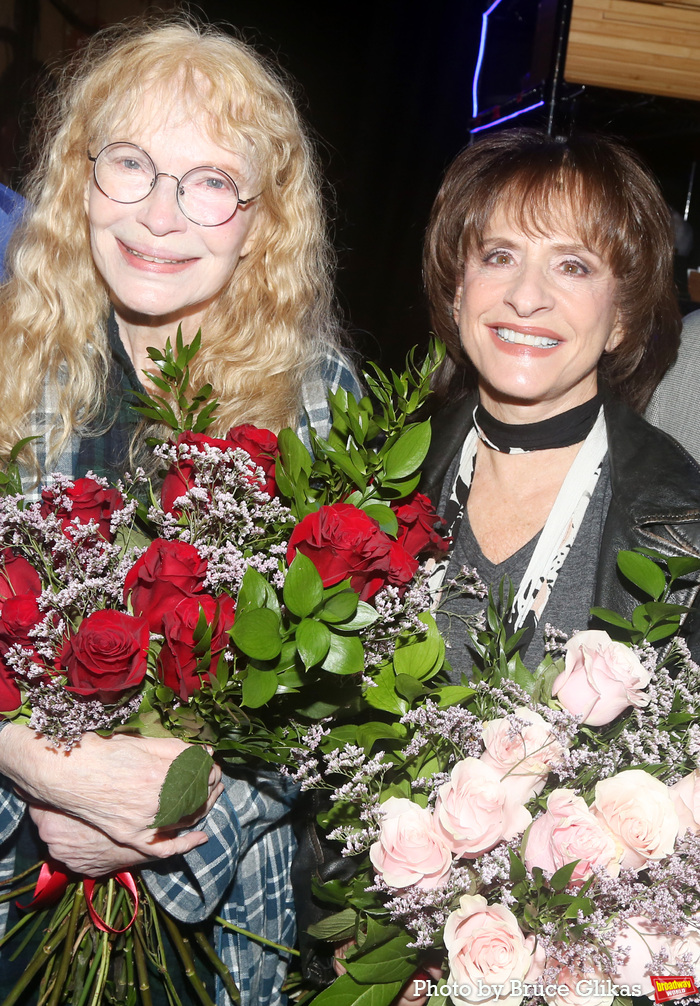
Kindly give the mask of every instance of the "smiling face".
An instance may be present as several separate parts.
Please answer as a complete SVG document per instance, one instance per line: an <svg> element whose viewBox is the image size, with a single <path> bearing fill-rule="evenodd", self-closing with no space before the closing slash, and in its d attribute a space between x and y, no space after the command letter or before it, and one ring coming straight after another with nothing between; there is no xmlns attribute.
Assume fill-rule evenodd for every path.
<svg viewBox="0 0 700 1006"><path fill-rule="evenodd" d="M97 187L91 175L85 197L90 229L91 249L96 266L107 286L119 322L161 325L190 319L189 330L197 328L206 309L231 280L240 259L253 245L257 204L240 207L231 220L216 227L202 227L188 220L177 205L175 178L161 176L150 194L138 203L124 204L108 199ZM121 139L138 145L149 153L158 171L180 178L192 168L203 165L221 168L237 182L242 199L256 194L254 174L248 161L218 144L201 125L201 119L186 100L176 97L165 111L159 98L146 92L140 117L128 127L118 127L115 135L105 138L93 155L105 144Z"/></svg>
<svg viewBox="0 0 700 1006"><path fill-rule="evenodd" d="M583 246L565 217L561 228L544 236L534 232L530 234L515 226L504 209L497 209L483 234L483 245L470 250L454 301L454 315L465 351L478 373L480 399L489 412L505 421L536 422L588 401L597 392L597 365L603 353L618 346L623 336L617 324L617 282L609 266L597 253Z"/></svg>

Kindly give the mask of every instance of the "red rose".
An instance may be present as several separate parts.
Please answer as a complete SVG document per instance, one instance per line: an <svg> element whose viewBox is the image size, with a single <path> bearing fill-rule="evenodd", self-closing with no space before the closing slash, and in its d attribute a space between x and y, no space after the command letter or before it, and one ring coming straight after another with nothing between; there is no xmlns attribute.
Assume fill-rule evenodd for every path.
<svg viewBox="0 0 700 1006"><path fill-rule="evenodd" d="M418 492L414 492L399 505L392 507L398 521L397 541L414 557L423 554L436 555L449 551L450 540L442 536L435 525L444 526L445 522L436 512L429 498Z"/></svg>
<svg viewBox="0 0 700 1006"><path fill-rule="evenodd" d="M164 511L170 513L175 511L174 500L180 497L195 484L196 464L193 459L182 457L176 465L172 465L165 477L161 490L161 503ZM225 440L212 438L205 435L187 431L179 435L176 441L176 445L187 444L198 449L202 446L209 446L216 447L223 451L231 447L230 443Z"/></svg>
<svg viewBox="0 0 700 1006"><path fill-rule="evenodd" d="M111 540L110 527L110 518L115 511L123 508L123 499L117 489L106 489L93 479L87 478L80 478L63 490L57 491L47 488L42 491L41 516L46 517L50 514L55 514L61 521L63 529L67 536L71 538L71 524L77 519L80 524L87 524L91 519L97 523L100 535L107 540Z"/></svg>
<svg viewBox="0 0 700 1006"><path fill-rule="evenodd" d="M195 547L185 542L156 539L128 572L125 579L124 594L125 603L130 594L133 613L146 617L151 631L162 633L163 615L173 609L184 597L189 597L202 591L208 563L201 556Z"/></svg>
<svg viewBox="0 0 700 1006"><path fill-rule="evenodd" d="M112 610L99 610L86 617L75 634L65 643L60 659L68 678L67 690L90 699L96 699L106 704L115 702L127 691L140 685L146 675L149 632L147 620Z"/></svg>
<svg viewBox="0 0 700 1006"><path fill-rule="evenodd" d="M353 588L363 600L369 599L388 582L402 584L410 579L418 565L407 553L381 530L378 524L363 511L351 505L341 503L322 507L318 511L308 515L295 528L290 538L286 560L290 563L298 550L312 560L322 579L324 586L331 586L349 577Z"/></svg>
<svg viewBox="0 0 700 1006"><path fill-rule="evenodd" d="M8 548L2 551L0 571L0 600L15 595L31 593L37 596L42 592L42 586L38 573L26 559L14 553Z"/></svg>
<svg viewBox="0 0 700 1006"><path fill-rule="evenodd" d="M9 713L19 708L21 704L21 692L15 680L14 674L0 661L0 714Z"/></svg>
<svg viewBox="0 0 700 1006"><path fill-rule="evenodd" d="M18 644L27 649L34 650L35 643L28 633L44 618L44 613L38 608L35 594L24 594L5 599L0 608L0 653L4 656L12 645Z"/></svg>
<svg viewBox="0 0 700 1006"><path fill-rule="evenodd" d="M254 465L262 469L265 474L265 482L260 486L272 497L276 493L275 470L275 461L278 454L278 443L276 435L267 429L259 428L249 424L244 424L230 429L227 436L230 446L244 450L249 454Z"/></svg>
<svg viewBox="0 0 700 1006"><path fill-rule="evenodd" d="M229 595L222 595L218 598L202 594L179 601L175 609L167 612L163 620L165 643L159 655L159 662L163 683L177 693L183 701L202 687L202 677L195 669L202 658L194 653L195 642L194 634L202 609L209 625L216 623L210 646L211 661L210 673L215 674L219 657L229 643L228 629L234 624L234 601Z"/></svg>
<svg viewBox="0 0 700 1006"><path fill-rule="evenodd" d="M400 542L396 541L392 541L390 552L390 564L387 576L387 582L394 586L402 587L410 581L418 568L419 564L417 560L406 550Z"/></svg>

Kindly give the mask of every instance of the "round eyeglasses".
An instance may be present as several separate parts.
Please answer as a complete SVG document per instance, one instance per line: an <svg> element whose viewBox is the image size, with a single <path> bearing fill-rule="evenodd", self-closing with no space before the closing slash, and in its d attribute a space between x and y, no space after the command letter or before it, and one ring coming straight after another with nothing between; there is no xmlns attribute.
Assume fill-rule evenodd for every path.
<svg viewBox="0 0 700 1006"><path fill-rule="evenodd" d="M176 180L176 199L181 212L193 223L207 227L221 226L231 220L240 206L245 206L258 198L260 194L241 200L236 182L224 171L213 166L200 166L192 168L180 178L165 172L158 172L150 155L138 145L128 142L117 141L107 145L95 156L87 155L93 166L95 183L102 193L112 201L127 204L141 202L152 192L160 175Z"/></svg>

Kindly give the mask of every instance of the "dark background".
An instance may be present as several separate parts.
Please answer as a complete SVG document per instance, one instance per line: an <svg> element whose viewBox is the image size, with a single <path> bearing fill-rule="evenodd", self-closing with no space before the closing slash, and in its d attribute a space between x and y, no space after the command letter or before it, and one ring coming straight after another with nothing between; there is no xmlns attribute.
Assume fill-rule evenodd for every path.
<svg viewBox="0 0 700 1006"><path fill-rule="evenodd" d="M472 121L471 88L483 11L490 0L356 0L352 3L284 0L200 0L195 10L211 21L234 25L244 39L275 58L297 82L297 100L316 137L326 178L334 238L339 257L338 297L347 328L364 355L397 366L410 346L427 341L429 325L421 284L420 253L429 210L446 165L469 140ZM683 215L691 169L700 149L700 110L697 103L591 88L567 98L561 125L613 132L635 146L655 170L670 204ZM0 168L4 182L21 186L21 158L31 114L33 90L41 70L31 53L39 0L0 0L0 7L14 4L15 58L0 80ZM531 67L537 0L504 0L492 25L493 32L482 76L484 106L533 85ZM61 12L75 40L100 25L81 21L81 0L41 0ZM684 310L690 308L684 276L688 265L700 266L700 253L691 248L678 262L677 276ZM700 234L700 177L688 220ZM546 118L541 111L514 121L521 124L542 125Z"/></svg>

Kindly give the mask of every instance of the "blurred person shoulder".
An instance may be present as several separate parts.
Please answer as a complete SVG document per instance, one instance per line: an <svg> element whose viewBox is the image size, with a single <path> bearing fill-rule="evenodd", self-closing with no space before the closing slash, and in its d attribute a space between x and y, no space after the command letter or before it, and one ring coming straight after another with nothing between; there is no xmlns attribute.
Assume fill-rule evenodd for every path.
<svg viewBox="0 0 700 1006"><path fill-rule="evenodd" d="M645 414L647 420L675 438L699 463L700 460L700 309L691 313L684 318L679 351L676 361L663 377L653 395Z"/></svg>

